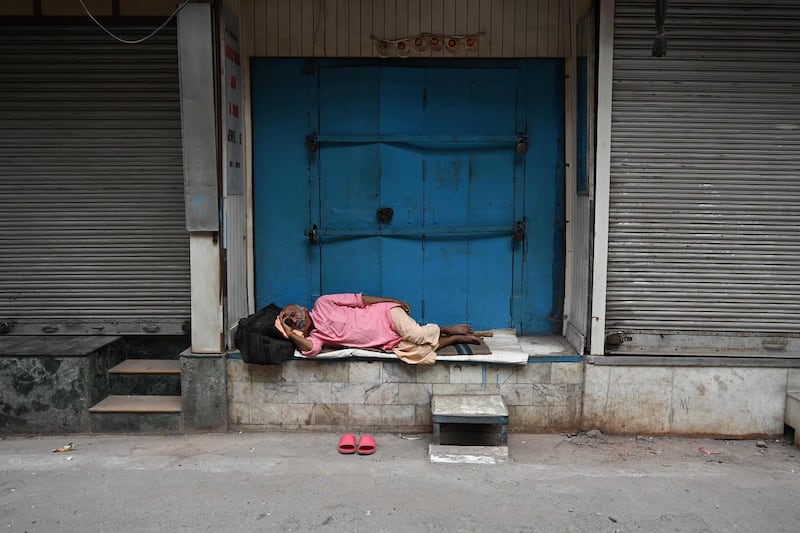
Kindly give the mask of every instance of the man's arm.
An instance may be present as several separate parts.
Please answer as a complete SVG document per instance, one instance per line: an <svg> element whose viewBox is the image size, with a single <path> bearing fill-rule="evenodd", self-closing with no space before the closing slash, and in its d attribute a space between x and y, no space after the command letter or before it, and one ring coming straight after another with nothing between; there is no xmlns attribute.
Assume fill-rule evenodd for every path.
<svg viewBox="0 0 800 533"><path fill-rule="evenodd" d="M313 347L313 343L307 338L300 334L298 330L288 330L288 339L292 341L295 346L302 352L306 352L310 351Z"/></svg>
<svg viewBox="0 0 800 533"><path fill-rule="evenodd" d="M377 303L388 302L397 303L406 313L410 313L410 307L408 303L397 299L385 297L378 297L372 296L362 295L362 301L365 306L368 305Z"/></svg>

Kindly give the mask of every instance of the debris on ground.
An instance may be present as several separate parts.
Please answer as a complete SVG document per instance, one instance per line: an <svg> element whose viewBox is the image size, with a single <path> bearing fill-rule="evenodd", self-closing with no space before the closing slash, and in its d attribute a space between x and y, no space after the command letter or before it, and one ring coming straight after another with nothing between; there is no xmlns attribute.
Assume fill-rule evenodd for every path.
<svg viewBox="0 0 800 533"><path fill-rule="evenodd" d="M74 442L70 442L64 446L59 447L52 450L54 452L66 452L70 451L74 449Z"/></svg>
<svg viewBox="0 0 800 533"><path fill-rule="evenodd" d="M399 435L398 433L399 438L407 440L420 440L428 437L426 436L428 435L416 434L404 434L400 433Z"/></svg>
<svg viewBox="0 0 800 533"><path fill-rule="evenodd" d="M586 436L590 438L595 438L600 437L602 436L602 432L600 430L596 429L592 429L586 432Z"/></svg>
<svg viewBox="0 0 800 533"><path fill-rule="evenodd" d="M715 451L711 451L707 450L703 447L699 447L698 449L700 452L708 455L719 454L720 452Z"/></svg>

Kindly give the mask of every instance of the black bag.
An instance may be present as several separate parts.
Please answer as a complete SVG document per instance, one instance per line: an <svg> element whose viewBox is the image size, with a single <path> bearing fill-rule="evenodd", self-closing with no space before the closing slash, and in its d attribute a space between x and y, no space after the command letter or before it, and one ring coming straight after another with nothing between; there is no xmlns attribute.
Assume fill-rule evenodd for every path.
<svg viewBox="0 0 800 533"><path fill-rule="evenodd" d="M272 303L259 311L240 320L234 338L235 345L240 351L245 362L256 364L269 364L276 365L294 357L295 345L283 336L274 324L277 317L281 310L276 304Z"/></svg>

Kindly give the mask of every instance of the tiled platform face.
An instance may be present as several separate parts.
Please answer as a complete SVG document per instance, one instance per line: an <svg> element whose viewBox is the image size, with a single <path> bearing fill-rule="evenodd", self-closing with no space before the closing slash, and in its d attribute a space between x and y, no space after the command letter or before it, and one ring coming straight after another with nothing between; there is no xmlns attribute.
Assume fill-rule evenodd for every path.
<svg viewBox="0 0 800 533"><path fill-rule="evenodd" d="M508 407L510 431L553 432L577 429L580 425L583 373L583 362L532 362L526 365L500 365L484 363L453 363L441 362L428 366L415 366L396 361L288 361L279 366L250 365L239 359L228 359L228 408L231 427L241 429L307 429L322 430L430 432L432 425L430 399L433 394L501 394Z"/></svg>

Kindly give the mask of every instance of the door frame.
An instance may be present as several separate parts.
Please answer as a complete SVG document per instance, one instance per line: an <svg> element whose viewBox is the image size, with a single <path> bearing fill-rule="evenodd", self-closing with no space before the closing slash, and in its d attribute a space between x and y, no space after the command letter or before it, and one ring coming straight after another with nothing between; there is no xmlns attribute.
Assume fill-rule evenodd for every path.
<svg viewBox="0 0 800 533"><path fill-rule="evenodd" d="M527 218L529 240L532 233L536 233L535 246L525 246L522 270L514 273L515 290L510 305L515 306L513 328L524 334L560 334L563 320L565 259L564 100L564 61L560 58L547 59L480 60L480 65L490 67L515 65L521 73L519 92L523 95L530 148L527 157L534 157L533 162L528 161L523 179L525 193L517 198ZM259 166L270 165L259 153L260 125L271 115L262 109L268 106L258 94L265 86L294 83L282 78L290 77L297 83L318 64L328 62L344 65L363 66L397 64L391 60L369 59L319 59L253 58L251 67L253 128L253 168L255 300L259 307L274 300L281 305L293 301L309 305L314 303L311 288L286 287L285 280L270 273L259 276L258 263L265 251L260 250L257 234L261 225L258 220L259 204ZM420 65L450 67L459 65L475 68L477 60L422 59L403 61L404 66ZM314 109L316 93L305 89L289 93L284 106L294 105ZM270 76L261 71L271 62L293 62L286 76ZM532 200L534 196L549 199L543 209L538 209ZM295 235L301 228L285 228L292 240L306 237ZM307 276L311 275L309 254L305 252L304 266ZM535 181L531 174L537 172L547 177L542 184ZM535 265L550 264L546 272L536 272ZM265 264L276 258L274 249ZM280 226L282 221L273 219L272 226ZM271 111L278 113L283 112L273 105ZM310 165L305 179L310 183ZM306 200L295 199L302 202L311 201L306 190Z"/></svg>

